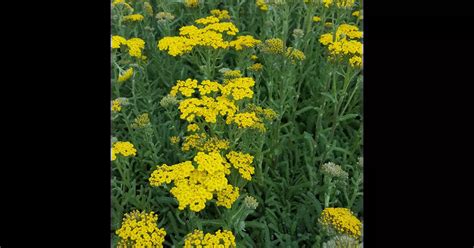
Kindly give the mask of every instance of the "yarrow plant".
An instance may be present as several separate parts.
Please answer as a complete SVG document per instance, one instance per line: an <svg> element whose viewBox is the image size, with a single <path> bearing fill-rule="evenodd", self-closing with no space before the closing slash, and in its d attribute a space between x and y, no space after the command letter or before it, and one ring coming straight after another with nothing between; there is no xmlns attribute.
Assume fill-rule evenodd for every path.
<svg viewBox="0 0 474 248"><path fill-rule="evenodd" d="M114 143L112 147L112 161L116 160L118 154L119 154L125 157L135 156L137 151L134 147L135 146L131 143L127 141L126 142L120 141L118 141Z"/></svg>
<svg viewBox="0 0 474 248"><path fill-rule="evenodd" d="M360 247L362 238L363 202L362 117L362 2L358 0L297 0L207 1L193 0L159 1L111 0L111 120L112 124L111 143L112 247Z"/></svg>
<svg viewBox="0 0 474 248"><path fill-rule="evenodd" d="M205 248L206 247L218 247L229 248L236 247L235 238L231 231L225 230L223 231L219 230L213 234L209 233L204 234L204 232L200 230L194 230L194 232L187 235L185 241L184 247L186 248L201 247Z"/></svg>
<svg viewBox="0 0 474 248"><path fill-rule="evenodd" d="M140 212L136 210L132 211L132 212L125 214L125 216L122 223L121 228L116 231L116 233L121 239L116 247L163 247L163 243L166 235L166 231L162 228L158 228L157 225L158 216L153 212L147 213L144 211Z"/></svg>
<svg viewBox="0 0 474 248"><path fill-rule="evenodd" d="M356 239L360 239L362 235L362 225L361 221L354 216L349 209L345 208L325 208L322 213L319 221L326 227L335 232L342 234L346 234Z"/></svg>
<svg viewBox="0 0 474 248"><path fill-rule="evenodd" d="M354 67L358 67L362 66L362 57L363 51L362 47L362 43L358 40L362 38L362 32L355 26L347 24L342 24L338 26L338 27L334 35L331 33L322 34L319 40L321 44L327 47L332 59L338 60L339 59L344 60L348 60L349 64Z"/></svg>
<svg viewBox="0 0 474 248"><path fill-rule="evenodd" d="M225 49L232 48L236 50L241 50L245 48L251 48L260 43L261 42L249 35L240 36L236 36L239 30L232 22L221 22L221 20L229 19L228 12L211 10L211 13L213 15L195 20L195 22L199 26L192 25L184 26L179 29L179 36L175 36L165 37L158 42L158 48L163 51L167 51L171 56L181 56L190 52L195 48L200 47L215 49Z"/></svg>

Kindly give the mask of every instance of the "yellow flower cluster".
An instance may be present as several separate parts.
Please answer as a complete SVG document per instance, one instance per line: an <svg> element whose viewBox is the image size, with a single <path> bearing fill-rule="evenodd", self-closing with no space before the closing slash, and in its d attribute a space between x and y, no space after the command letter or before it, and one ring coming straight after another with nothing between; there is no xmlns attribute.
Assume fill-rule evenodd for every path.
<svg viewBox="0 0 474 248"><path fill-rule="evenodd" d="M116 6L117 4L121 4L125 3L125 0L115 0L112 2L112 6Z"/></svg>
<svg viewBox="0 0 474 248"><path fill-rule="evenodd" d="M181 101L178 107L181 113L180 118L186 120L190 122L194 121L196 117L202 117L206 122L211 123L217 123L217 116L230 116L234 115L237 111L237 107L234 102L223 96L220 96L216 98L205 96L201 97L203 98L188 98Z"/></svg>
<svg viewBox="0 0 474 248"><path fill-rule="evenodd" d="M207 137L208 136L204 133L194 133L196 134L192 134L185 137L182 146L182 151L188 151L195 148L202 147L202 145Z"/></svg>
<svg viewBox="0 0 474 248"><path fill-rule="evenodd" d="M208 80L205 80L200 83L196 80L188 79L184 81L178 80L176 85L172 87L170 94L172 96L180 95L186 98L179 102L180 118L192 122L196 121L196 118L202 118L205 122L212 123L216 123L218 119L223 120L227 124L235 123L240 128L251 128L259 130L262 132L266 131L262 118L257 115L272 115L271 111L276 116L273 110L264 110L261 107L258 113L252 112L240 112L236 102L246 98L252 98L254 93L252 89L256 82L250 77L238 77L236 78L228 78L224 80L224 84ZM191 148L202 145L197 141L206 137L199 136L205 134L197 134L188 136L183 144L183 151L187 151ZM241 75L241 72L237 70L234 71L228 70L224 72L227 77ZM196 88L199 92L201 97L192 97L196 92ZM208 96L210 93L217 93L212 97ZM274 117L268 118L264 117L264 119L272 119Z"/></svg>
<svg viewBox="0 0 474 248"><path fill-rule="evenodd" d="M339 55L349 57L349 61L350 65L354 67L358 67L362 66L362 61L363 47L362 42L357 40L362 38L363 33L355 26L347 24L341 24L337 29L335 35L331 33L322 34L319 40L321 44L328 47L330 54L333 58Z"/></svg>
<svg viewBox="0 0 474 248"><path fill-rule="evenodd" d="M184 2L186 7L197 7L199 4L199 0L185 0L185 2Z"/></svg>
<svg viewBox="0 0 474 248"><path fill-rule="evenodd" d="M176 85L173 86L170 92L170 95L175 97L179 91L183 96L187 97L191 97L192 95L198 87L198 82L197 80L188 78L184 81L180 80L177 81Z"/></svg>
<svg viewBox="0 0 474 248"><path fill-rule="evenodd" d="M315 16L311 19L315 22L320 22L321 20L322 19L318 16Z"/></svg>
<svg viewBox="0 0 474 248"><path fill-rule="evenodd" d="M137 151L132 143L128 142L129 141L125 142L117 141L119 142L115 142L112 147L112 161L116 160L116 155L119 154L126 157L131 156L135 156Z"/></svg>
<svg viewBox="0 0 474 248"><path fill-rule="evenodd" d="M134 70L132 67L128 69L123 73L124 74L119 75L118 80L119 83L121 83L129 79L133 76Z"/></svg>
<svg viewBox="0 0 474 248"><path fill-rule="evenodd" d="M253 175L255 170L253 166L251 165L254 157L249 154L247 154L240 152L230 151L226 156L228 160L229 160L233 167L237 169L243 178L249 181L251 180L251 175Z"/></svg>
<svg viewBox="0 0 474 248"><path fill-rule="evenodd" d="M224 70L223 76L226 78L234 78L241 77L242 75L241 71L239 70L226 70L225 72Z"/></svg>
<svg viewBox="0 0 474 248"><path fill-rule="evenodd" d="M256 2L255 2L258 8L262 11L268 11L269 7L268 6L265 2L265 0L256 0Z"/></svg>
<svg viewBox="0 0 474 248"><path fill-rule="evenodd" d="M240 128L251 128L260 130L260 131L265 133L266 129L261 119L257 116L255 112L241 112L243 113L239 113L227 118L226 120L226 124L229 124L234 123Z"/></svg>
<svg viewBox="0 0 474 248"><path fill-rule="evenodd" d="M200 129L198 125L193 123L194 124L189 124L187 127L187 131L190 132L195 132L200 130Z"/></svg>
<svg viewBox="0 0 474 248"><path fill-rule="evenodd" d="M273 109L269 108L263 108L254 104L251 104L247 105L247 110L255 112L258 116L264 119L269 120L273 120L278 116L276 112Z"/></svg>
<svg viewBox="0 0 474 248"><path fill-rule="evenodd" d="M158 215L153 212L147 213L145 211L141 212L135 210L125 214L120 229L116 230L116 233L121 239L119 247L143 247L141 248L150 247L163 247L162 243L164 242L166 234L165 228L158 228L157 224Z"/></svg>
<svg viewBox="0 0 474 248"><path fill-rule="evenodd" d="M128 52L130 56L135 57L141 59L146 59L146 56L142 55L142 49L143 51L145 45L145 41L139 38L132 38L128 40L123 37L119 36L112 36L112 47L113 49L117 49L124 45L128 48Z"/></svg>
<svg viewBox="0 0 474 248"><path fill-rule="evenodd" d="M278 38L274 38L270 39L265 40L265 42L260 45L260 49L263 53L272 54L279 54L284 55L289 58L290 58L293 63L297 61L301 61L305 59L305 55L304 54L301 50L291 47L285 48L286 47L284 41Z"/></svg>
<svg viewBox="0 0 474 248"><path fill-rule="evenodd" d="M288 47L286 52L286 56L290 58L293 61L291 62L302 61L306 58L304 53L300 50L292 47Z"/></svg>
<svg viewBox="0 0 474 248"><path fill-rule="evenodd" d="M222 10L214 9L210 11L211 14L216 17L220 20L227 20L231 18L228 11L226 10Z"/></svg>
<svg viewBox="0 0 474 248"><path fill-rule="evenodd" d="M132 15L128 15L123 17L123 21L128 22L126 21L131 22L135 22L142 21L144 18L144 16L140 14L130 14Z"/></svg>
<svg viewBox="0 0 474 248"><path fill-rule="evenodd" d="M146 57L142 55L142 50L144 49L145 41L139 38L132 38L128 40L127 41L127 45L129 49L129 54L130 56L142 59L146 59Z"/></svg>
<svg viewBox="0 0 474 248"><path fill-rule="evenodd" d="M128 9L132 11L133 11L133 9L129 4L124 1L126 0L114 0L112 3L112 7L114 7L118 5L122 5L126 7Z"/></svg>
<svg viewBox="0 0 474 248"><path fill-rule="evenodd" d="M178 200L179 204L178 210L184 210L188 205L191 211L198 212L204 209L206 202L212 199L217 193L217 204L230 208L232 204L238 198L238 189L229 184L226 175L230 174L230 165L225 158L221 156L219 152L213 152L205 153L199 151L192 161L187 161L170 166L165 164L157 168L152 174L149 179L151 186L159 186L165 183L168 184L173 182L175 186L171 188L170 193ZM228 190L230 185L232 190ZM196 168L193 164L193 161L196 165Z"/></svg>
<svg viewBox="0 0 474 248"><path fill-rule="evenodd" d="M322 0L322 4L323 3L325 7L329 8L331 6L335 3L338 8L349 8L353 6L355 2L355 0Z"/></svg>
<svg viewBox="0 0 474 248"><path fill-rule="evenodd" d="M170 142L173 144L177 144L180 140L181 139L177 136L174 136L170 137Z"/></svg>
<svg viewBox="0 0 474 248"><path fill-rule="evenodd" d="M257 72L263 70L263 65L260 63L256 63L252 65L247 68L251 71Z"/></svg>
<svg viewBox="0 0 474 248"><path fill-rule="evenodd" d="M361 237L362 224L359 219L353 215L349 209L345 208L327 208L323 210L320 218L320 222L324 225L334 229L338 232L342 234L346 234L351 236L357 239Z"/></svg>
<svg viewBox="0 0 474 248"><path fill-rule="evenodd" d="M239 36L234 40L230 40L228 41L224 39L224 34L231 36L236 36L239 31L237 27L231 22L219 22L224 19L228 19L228 12L213 10L214 14L213 15L195 20L196 24L205 25L201 28L192 25L180 27L179 36L168 36L163 38L158 41L158 46L159 50L164 51L173 56L181 56L191 51L196 47L203 47L215 49L222 49L233 48L237 50L241 50L244 48L251 48L258 44L261 41L254 39L251 35Z"/></svg>
<svg viewBox="0 0 474 248"><path fill-rule="evenodd" d="M184 151L188 151L191 149L196 149L197 151L210 152L225 150L229 148L229 141L225 139L221 139L217 137L209 137L204 133L196 133L185 137L182 147L183 152Z"/></svg>
<svg viewBox="0 0 474 248"><path fill-rule="evenodd" d="M125 45L127 44L127 40L123 37L119 36L115 35L117 36L112 36L112 47L113 49L117 49L120 48L121 45Z"/></svg>
<svg viewBox="0 0 474 248"><path fill-rule="evenodd" d="M232 96L233 99L237 101L246 98L252 99L254 93L252 89L252 88L255 84L255 82L253 78L249 77L237 77L239 78L226 79L222 88L221 89L221 94L224 96L228 97Z"/></svg>
<svg viewBox="0 0 474 248"><path fill-rule="evenodd" d="M243 36L238 36L236 40L230 41L229 45L230 47L234 47L236 51L239 51L244 49L245 48L251 48L261 43L261 41L254 38L253 36L249 35L245 35Z"/></svg>
<svg viewBox="0 0 474 248"><path fill-rule="evenodd" d="M223 206L227 208L231 208L233 203L236 201L240 194L239 193L239 188L228 184L225 188L218 192L217 193L217 200L216 205L219 206Z"/></svg>
<svg viewBox="0 0 474 248"><path fill-rule="evenodd" d="M354 11L352 14L352 16L354 16L358 18L360 20L364 19L363 18L363 16L361 12L362 11Z"/></svg>
<svg viewBox="0 0 474 248"><path fill-rule="evenodd" d="M132 128L142 128L148 126L150 123L150 121L148 113L143 113L134 119L134 121L131 125Z"/></svg>
<svg viewBox="0 0 474 248"><path fill-rule="evenodd" d="M217 23L221 20L220 19L214 16L209 16L207 17L206 17L195 20L195 23L200 24L206 25L209 24Z"/></svg>
<svg viewBox="0 0 474 248"><path fill-rule="evenodd" d="M186 98L179 103L179 109L181 113L180 118L190 122L194 121L196 117L202 117L207 122L212 123L216 123L218 116L227 117L233 116L238 110L238 108L235 102L247 98L252 98L254 93L251 88L256 84L252 77L238 77L236 78L226 79L223 84L209 80L205 80L199 83L197 80L189 79L184 81L178 80L176 85L171 88L170 95L175 96L179 93ZM228 76L237 76L241 71L228 71ZM207 95L210 93L220 93L220 96L211 97ZM200 94L199 98L191 96L196 92L196 88Z"/></svg>
<svg viewBox="0 0 474 248"><path fill-rule="evenodd" d="M111 108L113 112L120 112L122 108L121 103L122 102L118 99L116 99L112 101L112 106Z"/></svg>
<svg viewBox="0 0 474 248"><path fill-rule="evenodd" d="M197 147L198 149L197 148L198 151L213 152L218 151L225 150L229 148L229 141L225 139L221 139L216 137L212 137L208 139L207 139L202 146L202 149L201 147Z"/></svg>
<svg viewBox="0 0 474 248"><path fill-rule="evenodd" d="M212 248L216 247L223 248L236 248L235 237L231 231L225 230L224 231L218 230L215 234L207 233L204 235L203 231L197 229L187 235L186 236L185 241L184 248Z"/></svg>
<svg viewBox="0 0 474 248"><path fill-rule="evenodd" d="M282 40L278 38L274 38L270 39L267 39L260 47L260 48L263 53L278 54L283 54L285 51L285 46L283 40Z"/></svg>

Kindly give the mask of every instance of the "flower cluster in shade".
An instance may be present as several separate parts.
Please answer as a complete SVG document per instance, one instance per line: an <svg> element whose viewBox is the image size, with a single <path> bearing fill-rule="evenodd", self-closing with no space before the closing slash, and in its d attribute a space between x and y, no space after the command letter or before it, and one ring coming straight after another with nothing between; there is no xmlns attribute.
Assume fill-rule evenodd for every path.
<svg viewBox="0 0 474 248"><path fill-rule="evenodd" d="M286 47L284 41L278 38L271 38L273 39L268 39L263 43L259 44L259 49L260 47L261 52L268 54L283 55L288 58L290 58L293 63L305 60L305 54L300 50L296 48L290 47Z"/></svg>
<svg viewBox="0 0 474 248"><path fill-rule="evenodd" d="M329 162L322 165L321 166L321 172L324 174L334 178L347 179L348 177L348 173L343 170L340 165L338 165L332 162Z"/></svg>
<svg viewBox="0 0 474 248"><path fill-rule="evenodd" d="M117 155L119 154L125 157L134 156L136 155L137 150L135 149L133 144L127 141L126 142L118 141L112 144L112 161L116 160Z"/></svg>
<svg viewBox="0 0 474 248"><path fill-rule="evenodd" d="M253 64L247 68L249 70L254 72L258 72L263 70L263 65L260 63L255 63Z"/></svg>
<svg viewBox="0 0 474 248"><path fill-rule="evenodd" d="M149 126L150 124L149 114L148 113L144 113L136 117L131 125L132 128L137 128L135 129L142 128Z"/></svg>
<svg viewBox="0 0 474 248"><path fill-rule="evenodd" d="M128 39L128 40L121 36L115 35L113 36L112 37L112 49L117 49L124 48L128 49L128 54L133 57L144 60L147 58L142 53L145 46L145 41L139 38L134 38Z"/></svg>
<svg viewBox="0 0 474 248"><path fill-rule="evenodd" d="M236 70L228 70L223 73L226 78L222 84L216 81L204 80L200 82L197 80L189 78L184 81L180 80L172 87L169 96L185 98L179 102L178 108L181 114L180 118L191 123L202 121L209 123L215 123L221 120L228 125L236 124L238 128L248 128L265 131L264 121L268 115L262 114L254 111L240 110L238 103L245 99L251 99L254 94L252 88L255 84L254 78L248 77L240 77L240 71Z"/></svg>
<svg viewBox="0 0 474 248"><path fill-rule="evenodd" d="M362 66L363 45L360 40L363 36L363 32L356 26L348 24L342 24L338 26L335 34L331 33L326 33L322 35L319 40L322 45L326 46L330 54L330 57L334 59L341 58L348 61L352 67L358 67Z"/></svg>
<svg viewBox="0 0 474 248"><path fill-rule="evenodd" d="M261 42L250 35L237 36L239 29L231 22L228 21L220 22L230 18L227 11L223 10L211 10L212 15L195 20L197 26L193 25L184 26L179 29L179 36L166 36L158 41L158 47L160 51L165 51L172 56L181 56L190 52L197 47L203 47L213 49L227 49L232 48L238 51L247 48L252 48Z"/></svg>
<svg viewBox="0 0 474 248"><path fill-rule="evenodd" d="M178 209L183 210L189 206L190 211L199 212L205 208L206 202L216 198L216 202L217 206L223 206L229 209L239 196L239 188L229 184L227 176L231 174L231 167L237 169L243 178L247 180L251 180L251 176L254 172L254 168L251 164L253 161L253 156L244 153L232 151L223 157L217 150L212 152L198 152L192 161L186 161L173 165L169 166L165 164L159 166L153 171L149 180L151 185L157 187L165 184L169 184L173 183L170 193L178 200L179 204Z"/></svg>
<svg viewBox="0 0 474 248"><path fill-rule="evenodd" d="M144 211L140 212L136 210L125 214L120 228L116 230L116 234L120 237L120 241L118 242L117 247L124 247L122 248L130 247L163 247L162 242L163 244L166 234L165 228L158 228L157 223L158 215L153 212L148 213Z"/></svg>
<svg viewBox="0 0 474 248"><path fill-rule="evenodd" d="M184 0L184 3L186 7L191 8L198 7L199 3L199 0Z"/></svg>
<svg viewBox="0 0 474 248"><path fill-rule="evenodd" d="M256 2L255 3L258 8L262 11L267 11L269 10L269 6L267 4L265 0L256 0Z"/></svg>
<svg viewBox="0 0 474 248"><path fill-rule="evenodd" d="M258 202L256 198L252 196L246 196L244 199L244 204L246 208L254 210L258 207Z"/></svg>
<svg viewBox="0 0 474 248"><path fill-rule="evenodd" d="M150 16L153 16L154 13L152 5L149 3L151 2L145 1L143 6L143 10L144 9L146 14Z"/></svg>
<svg viewBox="0 0 474 248"><path fill-rule="evenodd" d="M205 152L211 152L225 150L229 149L229 141L226 139L222 139L214 136L210 137L205 133L203 132L201 133L196 133L190 134L184 138L182 146L182 150L186 152L192 150L200 151ZM197 124L189 124L188 127L188 131L195 126L193 126Z"/></svg>
<svg viewBox="0 0 474 248"><path fill-rule="evenodd" d="M350 236L356 239L360 239L362 235L362 224L360 220L355 216L352 213L349 208L325 208L321 214L321 216L319 220L324 226L333 230L340 234L345 234Z"/></svg>
<svg viewBox="0 0 474 248"><path fill-rule="evenodd" d="M231 231L227 230L222 230L224 231L219 230L214 233L215 234L209 233L204 234L204 232L197 229L185 236L184 248L192 248L196 247L205 248L212 248L216 247L225 248L232 248L236 247L235 237Z"/></svg>

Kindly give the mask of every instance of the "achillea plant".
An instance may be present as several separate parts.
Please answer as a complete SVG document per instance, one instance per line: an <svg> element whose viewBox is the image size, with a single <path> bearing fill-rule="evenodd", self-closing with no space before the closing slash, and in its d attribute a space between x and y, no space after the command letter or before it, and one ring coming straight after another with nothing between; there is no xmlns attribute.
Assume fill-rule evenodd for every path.
<svg viewBox="0 0 474 248"><path fill-rule="evenodd" d="M357 26L346 24L340 24L337 29L335 35L331 33L322 34L319 40L322 45L326 46L329 52L331 59L336 60L344 60L349 62L352 67L361 67L362 65L363 44L358 40L362 38L363 33L359 30Z"/></svg>
<svg viewBox="0 0 474 248"><path fill-rule="evenodd" d="M117 245L117 247L123 248L132 247L163 247L163 243L166 235L166 232L164 228L158 228L157 224L158 216L153 212L147 213L144 211L140 212L136 210L132 211L132 212L125 214L121 227L115 232L121 239Z"/></svg>
<svg viewBox="0 0 474 248"><path fill-rule="evenodd" d="M319 220L324 226L328 228L332 231L333 230L340 234L346 234L356 239L360 239L362 235L362 224L360 220L355 217L349 209L345 208L325 208L323 211Z"/></svg>
<svg viewBox="0 0 474 248"><path fill-rule="evenodd" d="M226 49L233 48L237 50L241 50L245 48L251 48L260 43L260 41L249 35L241 36L236 36L239 30L232 22L221 22L221 20L229 19L228 12L218 11L213 10L213 15L195 20L195 22L198 26L191 25L181 27L179 30L179 36L171 36L165 37L158 41L158 47L160 51L165 51L172 56L181 56L190 52L195 48L202 47L212 49ZM236 39L232 39L235 35Z"/></svg>
<svg viewBox="0 0 474 248"><path fill-rule="evenodd" d="M135 149L133 144L127 141L125 142L122 141L118 141L114 143L112 147L112 161L116 160L116 155L120 154L121 155L125 157L134 156L136 155L137 150Z"/></svg>
<svg viewBox="0 0 474 248"><path fill-rule="evenodd" d="M185 237L185 242L184 247L186 248L201 247L205 248L206 247L210 247L208 248L214 247L231 248L236 247L235 237L231 231L225 230L223 231L219 230L213 234L209 233L204 234L204 232L200 230L194 230L194 232L189 234Z"/></svg>
<svg viewBox="0 0 474 248"><path fill-rule="evenodd" d="M169 192L178 200L179 204L178 209L183 210L189 206L191 211L198 212L204 209L207 202L217 196L217 206L224 206L229 209L239 196L239 188L228 184L227 176L231 174L231 166L238 170L246 180L250 180L254 169L251 165L253 157L247 154L231 152L228 161L218 151L206 152L198 152L192 161L187 161L169 166L165 164L157 167L149 179L151 185L157 187L166 184L174 183L174 185Z"/></svg>
<svg viewBox="0 0 474 248"><path fill-rule="evenodd" d="M125 48L128 50L128 54L132 57L133 57L144 60L148 57L142 54L142 52L145 46L145 41L139 38L134 38L128 39L128 40L123 37L116 35L112 37L112 49L116 49Z"/></svg>

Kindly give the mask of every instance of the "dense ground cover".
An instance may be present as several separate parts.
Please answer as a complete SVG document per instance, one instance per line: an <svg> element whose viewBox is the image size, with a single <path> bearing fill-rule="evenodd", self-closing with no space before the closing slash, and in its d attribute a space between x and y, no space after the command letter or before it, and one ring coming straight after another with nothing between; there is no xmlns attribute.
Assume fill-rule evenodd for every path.
<svg viewBox="0 0 474 248"><path fill-rule="evenodd" d="M112 219L111 232L113 246L144 247L196 247L217 244L229 247L354 247L361 242L363 213L362 196L362 120L362 7L359 1L317 0L272 1L246 0L222 1L177 1L117 0L112 3L112 180Z"/></svg>

